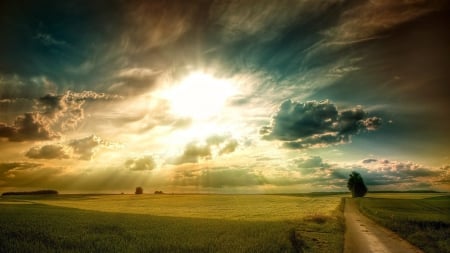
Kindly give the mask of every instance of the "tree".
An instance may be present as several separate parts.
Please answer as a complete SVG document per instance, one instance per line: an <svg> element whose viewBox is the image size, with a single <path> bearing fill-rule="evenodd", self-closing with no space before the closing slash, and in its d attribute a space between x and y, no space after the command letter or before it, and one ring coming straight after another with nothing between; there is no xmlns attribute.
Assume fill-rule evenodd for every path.
<svg viewBox="0 0 450 253"><path fill-rule="evenodd" d="M143 194L143 188L141 187L136 187L135 194Z"/></svg>
<svg viewBox="0 0 450 253"><path fill-rule="evenodd" d="M347 185L348 189L352 192L352 196L353 198L358 197L364 197L368 190L361 176L358 172L353 171L349 176L349 179Z"/></svg>

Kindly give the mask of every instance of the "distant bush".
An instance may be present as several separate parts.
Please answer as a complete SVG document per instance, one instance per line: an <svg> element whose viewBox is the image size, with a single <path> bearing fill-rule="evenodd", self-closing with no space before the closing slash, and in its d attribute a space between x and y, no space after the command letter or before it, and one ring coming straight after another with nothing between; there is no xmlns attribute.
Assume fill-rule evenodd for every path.
<svg viewBox="0 0 450 253"><path fill-rule="evenodd" d="M154 194L164 194L163 191L155 191Z"/></svg>
<svg viewBox="0 0 450 253"><path fill-rule="evenodd" d="M2 193L2 196L15 195L56 195L59 193L55 190L39 190L39 191L21 192L6 192Z"/></svg>
<svg viewBox="0 0 450 253"><path fill-rule="evenodd" d="M136 187L135 194L143 194L143 188L141 187Z"/></svg>

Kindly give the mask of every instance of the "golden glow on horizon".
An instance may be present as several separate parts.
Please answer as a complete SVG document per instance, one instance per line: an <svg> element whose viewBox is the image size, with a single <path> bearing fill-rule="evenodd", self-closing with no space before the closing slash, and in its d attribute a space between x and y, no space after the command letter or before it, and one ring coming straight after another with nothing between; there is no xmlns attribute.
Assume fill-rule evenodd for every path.
<svg viewBox="0 0 450 253"><path fill-rule="evenodd" d="M225 105L227 99L236 94L237 90L230 81L216 78L211 75L201 72L192 72L178 84L160 93L163 98L167 99L170 103L172 113L178 116L187 117L198 120L202 120L207 119L219 113Z"/></svg>

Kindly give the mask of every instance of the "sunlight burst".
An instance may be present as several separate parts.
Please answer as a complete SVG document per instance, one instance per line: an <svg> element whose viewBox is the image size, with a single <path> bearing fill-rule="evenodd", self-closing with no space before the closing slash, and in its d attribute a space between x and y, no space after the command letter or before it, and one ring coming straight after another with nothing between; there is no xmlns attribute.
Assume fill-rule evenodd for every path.
<svg viewBox="0 0 450 253"><path fill-rule="evenodd" d="M162 97L166 99L170 102L172 112L176 115L196 119L206 119L218 114L225 105L227 99L236 94L236 88L229 81L222 79L218 79L208 74L201 72L193 72L185 78L177 85L166 90L161 93Z"/></svg>

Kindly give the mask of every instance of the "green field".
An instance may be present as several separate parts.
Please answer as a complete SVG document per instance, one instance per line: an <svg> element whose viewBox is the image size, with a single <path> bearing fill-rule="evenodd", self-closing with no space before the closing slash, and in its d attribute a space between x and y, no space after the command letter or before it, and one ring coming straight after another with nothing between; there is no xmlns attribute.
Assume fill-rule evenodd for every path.
<svg viewBox="0 0 450 253"><path fill-rule="evenodd" d="M0 243L3 252L341 252L343 245L343 232L341 204L342 195L318 196L248 195L62 195L45 197L33 196L25 196L3 197L0 202Z"/></svg>
<svg viewBox="0 0 450 253"><path fill-rule="evenodd" d="M382 194L373 194L368 198L362 198L357 200L360 206L360 210L367 216L396 232L404 238L428 253L441 253L450 252L450 195L405 193L406 194L392 193L384 193Z"/></svg>

